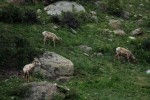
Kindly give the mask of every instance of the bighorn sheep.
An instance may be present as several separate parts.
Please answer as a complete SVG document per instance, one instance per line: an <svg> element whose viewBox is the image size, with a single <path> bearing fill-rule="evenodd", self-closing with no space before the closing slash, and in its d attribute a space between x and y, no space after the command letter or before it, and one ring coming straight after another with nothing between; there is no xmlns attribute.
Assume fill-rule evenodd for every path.
<svg viewBox="0 0 150 100"><path fill-rule="evenodd" d="M47 39L48 41L48 39L53 41L54 45L55 48L55 42L58 41L63 40L61 38L57 36L53 33L51 32L46 31L42 32L42 33L44 37L44 46Z"/></svg>
<svg viewBox="0 0 150 100"><path fill-rule="evenodd" d="M131 59L135 61L136 61L136 59L132 53L132 52L127 49L126 49L122 47L117 47L116 49L116 53L114 61L116 58L116 56L119 60L121 55L122 56L126 58L127 58L127 59L130 64L129 60Z"/></svg>
<svg viewBox="0 0 150 100"><path fill-rule="evenodd" d="M40 66L41 64L38 59L39 58L34 58L34 61L32 63L28 64L23 67L24 77L27 82L29 82L29 76L30 72L32 72L35 66Z"/></svg>

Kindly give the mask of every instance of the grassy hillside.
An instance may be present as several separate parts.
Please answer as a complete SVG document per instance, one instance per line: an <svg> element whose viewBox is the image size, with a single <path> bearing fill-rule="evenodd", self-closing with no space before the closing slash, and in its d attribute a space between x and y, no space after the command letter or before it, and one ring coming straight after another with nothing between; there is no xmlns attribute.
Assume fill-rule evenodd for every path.
<svg viewBox="0 0 150 100"><path fill-rule="evenodd" d="M83 5L86 8L87 12L93 10L97 12L99 23L95 23L95 22L91 20L87 20L88 18L84 22L81 17L76 18L80 20L80 26L76 29L77 34L72 33L71 29L66 26L63 27L58 25L58 29L53 28L54 24L51 19L43 10L44 7L42 3L37 4L17 5L22 11L25 9L31 9L34 11L41 8L42 12L38 15L42 16L34 23L27 23L26 19L17 23L8 21L5 22L3 19L0 19L0 66L2 70L0 72L0 100L19 100L22 98L19 91L19 85L26 82L23 79L22 75L15 74L21 72L23 65L32 61L33 57L41 54L47 50L57 53L69 59L74 63L75 71L74 77L69 81L65 83L59 83L62 84L66 84L71 90L68 99L71 100L150 100L150 75L145 74L145 70L150 69L150 50L146 48L150 43L148 42L150 39L150 12L149 14L150 6L150 0L121 0L121 7L125 10L131 12L131 17L127 20L123 19L122 17L111 14L108 11L104 12L100 9L93 5L92 1L88 2L80 1L76 1ZM123 59L121 61L117 60L114 62L115 48L119 46L127 48L132 51L135 56L138 60L138 63L129 63ZM123 26L123 30L128 34L123 36L118 36L111 33L104 32L103 29L107 29L114 30L108 25L109 19L116 19L121 20ZM44 30L53 32L62 38L64 42L56 44L56 47L54 48L52 43L48 44L45 47L43 44L43 38L42 33ZM128 38L130 36L130 32L139 27L144 31L144 35L136 37L136 40L132 40ZM92 47L92 51L88 53L89 56L84 55L84 53L78 46L81 45L86 45ZM0 12L3 7L8 5L2 0L0 3ZM32 79L36 81L40 81L47 80L37 76ZM97 56L93 53L102 53L104 56ZM104 4L107 4L106 0L102 0ZM137 24L139 19L143 21ZM10 73L13 69L15 72Z"/></svg>

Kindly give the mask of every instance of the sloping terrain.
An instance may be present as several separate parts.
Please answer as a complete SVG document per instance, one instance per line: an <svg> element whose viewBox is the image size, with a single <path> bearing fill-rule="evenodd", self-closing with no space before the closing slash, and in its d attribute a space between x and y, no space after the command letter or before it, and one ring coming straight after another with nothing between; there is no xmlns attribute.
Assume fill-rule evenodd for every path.
<svg viewBox="0 0 150 100"><path fill-rule="evenodd" d="M34 17L34 12L31 19L24 18L20 21L16 23L13 20L10 24L8 20L0 19L0 66L2 70L0 72L0 100L11 100L15 99L19 100L22 98L19 92L19 85L25 82L22 75L22 69L24 65L31 62L34 56L40 55L46 50L57 53L71 60L74 64L75 69L74 76L71 80L65 83L59 83L65 85L71 89L71 91L67 99L70 100L137 100L150 100L150 75L146 75L146 70L150 69L150 5L150 0L121 0L121 6L125 11L130 12L131 16L127 19L110 12L101 8L103 6L107 8L107 4L106 0L99 0L103 2L99 5L102 6L98 8L92 0L86 2L81 0L77 0L78 3L82 4L85 8L87 12L85 16L79 15L74 17L79 20L80 26L74 29L78 33L74 33L68 25L64 24L55 24L51 17L44 11L44 7L43 3L20 5L15 5L20 8L22 12L24 9L31 9L36 12L38 8L42 10L38 15L40 17L37 22L32 20ZM121 47L128 48L134 55L138 60L135 64L132 60L130 64L126 59L122 58L114 61L116 47ZM63 39L61 43L56 43L56 47L54 47L52 42L46 44L46 47L43 42L43 38L42 31L49 31L54 33ZM109 24L110 19L120 20L122 24L122 28L121 29L125 31L127 35L120 36L116 35L112 32L108 32L114 30ZM135 41L129 38L131 31L141 27L144 35L135 36ZM97 23L88 17L90 11L94 11L97 13L98 23ZM86 52L78 47L81 45L85 45L91 47L92 51ZM35 81L48 81L53 82L53 81L45 79L35 75L32 80ZM0 3L0 12L2 12L3 7L9 5L3 0ZM13 9L9 11L16 12ZM11 72L12 69L15 72Z"/></svg>

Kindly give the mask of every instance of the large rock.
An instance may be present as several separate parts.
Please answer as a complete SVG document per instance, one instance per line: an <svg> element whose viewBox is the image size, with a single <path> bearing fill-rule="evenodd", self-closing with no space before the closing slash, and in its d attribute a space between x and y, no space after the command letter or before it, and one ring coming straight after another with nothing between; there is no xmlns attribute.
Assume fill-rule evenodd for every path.
<svg viewBox="0 0 150 100"><path fill-rule="evenodd" d="M45 81L46 82L37 82L25 83L21 85L21 88L26 90L23 91L25 91L24 94L22 94L24 98L22 99L27 100L52 100L56 97L54 96L59 96L60 98L60 95L63 99L65 97L65 93L68 93L66 92L70 90L66 87L60 86L55 83L56 84L49 83ZM62 89L64 92L64 93L61 91Z"/></svg>
<svg viewBox="0 0 150 100"><path fill-rule="evenodd" d="M118 20L111 19L110 21L109 19L109 25L114 29L121 29L122 25L122 23Z"/></svg>
<svg viewBox="0 0 150 100"><path fill-rule="evenodd" d="M74 71L74 64L69 60L64 57L57 54L53 52L46 52L42 55L43 56L39 58L40 63L41 61L41 65L42 66L36 67L34 71L39 73L45 77L49 79L55 80L56 79L64 76L69 77L73 75Z"/></svg>
<svg viewBox="0 0 150 100"><path fill-rule="evenodd" d="M58 2L54 3L44 8L45 11L47 11L47 14L52 15L61 15L63 11L64 12L74 12L72 11L78 12L82 12L80 11L85 12L85 10L83 6L79 4L78 4L75 2L61 1Z"/></svg>

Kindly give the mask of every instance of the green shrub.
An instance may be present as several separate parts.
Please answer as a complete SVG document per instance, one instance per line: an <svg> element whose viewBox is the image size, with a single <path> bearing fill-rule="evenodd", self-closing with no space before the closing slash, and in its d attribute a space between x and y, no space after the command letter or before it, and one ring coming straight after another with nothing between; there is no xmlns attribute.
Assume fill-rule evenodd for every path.
<svg viewBox="0 0 150 100"><path fill-rule="evenodd" d="M143 26L148 27L150 27L150 18L149 18L145 19L145 20L143 24Z"/></svg>
<svg viewBox="0 0 150 100"><path fill-rule="evenodd" d="M71 89L70 91L66 93L66 95L64 99L67 100L78 100L79 99L79 95L77 93L75 89Z"/></svg>
<svg viewBox="0 0 150 100"><path fill-rule="evenodd" d="M0 64L1 68L7 68L11 67L11 68L13 67L19 69L20 69L26 64L31 62L35 56L37 56L41 54L42 52L39 50L35 49L35 47L31 45L29 41L25 38L21 36L7 36L9 37L5 36L9 39L6 39L0 38L1 40L1 45L3 45L3 48L0 49Z"/></svg>
<svg viewBox="0 0 150 100"><path fill-rule="evenodd" d="M150 38L147 39L143 41L141 47L142 45L142 48L146 51L150 51Z"/></svg>
<svg viewBox="0 0 150 100"><path fill-rule="evenodd" d="M134 48L134 53L136 57L137 57L140 62L145 62L145 61L149 63L150 63L150 51L149 53L150 49L150 39L148 38L149 39L142 40L132 41L131 43L135 49Z"/></svg>
<svg viewBox="0 0 150 100"><path fill-rule="evenodd" d="M92 20L88 14L86 13L81 12L81 13L67 12L65 12L61 15L63 16L52 16L51 19L52 22L62 26L63 28L63 26L67 26L75 29L79 27L81 23L82 24L88 22L92 22Z"/></svg>
<svg viewBox="0 0 150 100"><path fill-rule="evenodd" d="M23 15L24 15L23 22L26 23L30 23L31 24L39 22L38 21L36 12L30 9L27 9Z"/></svg>
<svg viewBox="0 0 150 100"><path fill-rule="evenodd" d="M19 7L12 5L7 5L9 6L4 6L0 11L0 21L10 23L21 23L22 21L22 16L23 16L21 12L21 9Z"/></svg>
<svg viewBox="0 0 150 100"><path fill-rule="evenodd" d="M121 16L121 11L122 13L123 9L121 5L120 0L109 0L107 1L108 7L108 13L113 15L120 16Z"/></svg>
<svg viewBox="0 0 150 100"><path fill-rule="evenodd" d="M10 4L10 5L2 7L2 9L0 9L0 20L1 22L12 23L31 23L31 24L39 22L38 21L36 12L30 9L21 9L20 7L13 5Z"/></svg>

